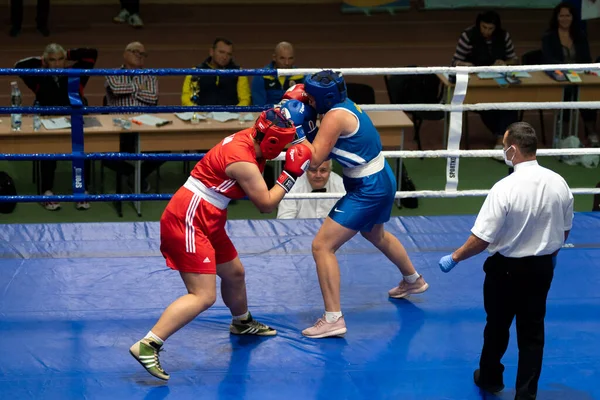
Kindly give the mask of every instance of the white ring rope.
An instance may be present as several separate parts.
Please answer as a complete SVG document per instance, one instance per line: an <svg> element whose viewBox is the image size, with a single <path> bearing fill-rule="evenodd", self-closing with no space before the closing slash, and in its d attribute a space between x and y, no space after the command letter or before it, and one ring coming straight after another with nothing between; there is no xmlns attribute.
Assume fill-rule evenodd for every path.
<svg viewBox="0 0 600 400"><path fill-rule="evenodd" d="M475 197L486 196L491 190L472 190L450 191L420 190L422 191L402 191L396 192L395 199L410 198L445 198L468 197ZM344 193L332 193L290 193L286 194L283 200L322 199L338 199L344 196ZM571 191L574 195L600 194L600 188L572 188Z"/></svg>
<svg viewBox="0 0 600 400"><path fill-rule="evenodd" d="M359 105L360 108L366 111L445 111L451 112L456 111L471 111L494 110L529 110L552 109L600 109L600 101L580 101L578 102L512 102L490 103L462 104L381 104Z"/></svg>
<svg viewBox="0 0 600 400"><path fill-rule="evenodd" d="M482 157L501 157L504 150L429 150L417 151L405 150L403 151L382 151L384 158L436 158L459 157L477 158ZM600 148L566 148L562 149L538 149L536 155L539 156L571 156L594 155L600 155ZM282 152L274 161L285 161L285 153Z"/></svg>
<svg viewBox="0 0 600 400"><path fill-rule="evenodd" d="M452 67L406 67L384 68L309 68L287 69L277 69L278 76L307 75L323 71L324 69L340 72L344 75L406 75L431 74L481 73L488 72L504 73L517 72L525 72L565 70L581 71L596 70L600 70L600 63L590 63L586 64L557 64L535 65L497 66L491 66L469 67L462 66Z"/></svg>
<svg viewBox="0 0 600 400"><path fill-rule="evenodd" d="M278 76L308 75L328 69L340 72L344 75L411 75L434 74L457 75L457 81L461 78L467 78L469 73L495 73L508 74L516 72L553 71L572 70L576 72L600 71L600 63L591 63L587 64L561 64L502 66L461 67L410 67L388 68L327 68L277 69ZM457 99L450 104L375 104L359 105L364 111L439 111L452 112L498 110L594 109L600 109L600 101L558 102L511 102L464 104ZM409 151L382 151L385 158L442 158L455 159L457 165L458 157L502 157L503 150L467 150L449 149L443 150ZM395 199L410 198L448 198L486 196L491 190L423 190L419 191L398 191L395 195ZM565 149L539 149L536 156L569 156L600 155L600 149L586 148L569 148ZM315 199L340 199L345 193L288 193L283 200ZM600 188L572 188L571 192L576 195L600 194ZM286 155L282 152L275 160L284 160ZM565 81L561 86L566 87L575 84ZM464 99L465 93L459 93ZM462 132L458 132L458 140ZM447 178L447 184L452 183Z"/></svg>

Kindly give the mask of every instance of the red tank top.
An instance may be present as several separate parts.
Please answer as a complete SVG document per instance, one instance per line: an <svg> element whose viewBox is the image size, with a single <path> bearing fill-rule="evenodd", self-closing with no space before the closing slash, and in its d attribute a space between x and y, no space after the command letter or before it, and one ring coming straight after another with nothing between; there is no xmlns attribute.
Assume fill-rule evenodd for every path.
<svg viewBox="0 0 600 400"><path fill-rule="evenodd" d="M256 152L254 148L254 141L252 136L253 128L249 128L238 132L225 138L218 144L206 153L205 157L197 163L191 173L191 176L197 179L204 184L207 188L225 196L231 199L240 199L246 196L241 186L233 179L228 176L225 172L226 167L230 164L237 162L248 162L257 165L261 173L264 171L265 163L264 159L257 161Z"/></svg>

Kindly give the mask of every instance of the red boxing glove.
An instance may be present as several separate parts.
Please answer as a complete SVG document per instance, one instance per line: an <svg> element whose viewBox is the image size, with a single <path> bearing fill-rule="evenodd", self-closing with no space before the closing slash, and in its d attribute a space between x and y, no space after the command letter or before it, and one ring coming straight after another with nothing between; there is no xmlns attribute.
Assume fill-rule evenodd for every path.
<svg viewBox="0 0 600 400"><path fill-rule="evenodd" d="M306 146L302 144L297 144L292 146L287 150L284 170L278 178L277 183L287 192L289 192L295 183L297 178L301 176L309 168L312 155L311 150Z"/></svg>
<svg viewBox="0 0 600 400"><path fill-rule="evenodd" d="M296 84L288 89L284 94L282 98L284 100L297 100L305 104L309 104L309 98L307 93L306 93L304 84Z"/></svg>

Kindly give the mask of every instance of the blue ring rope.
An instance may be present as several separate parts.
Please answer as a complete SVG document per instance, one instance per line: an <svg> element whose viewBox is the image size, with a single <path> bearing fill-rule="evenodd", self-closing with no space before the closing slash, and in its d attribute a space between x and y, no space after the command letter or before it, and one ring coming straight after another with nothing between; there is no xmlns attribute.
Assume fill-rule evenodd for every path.
<svg viewBox="0 0 600 400"><path fill-rule="evenodd" d="M79 92L80 76L135 76L148 75L161 76L184 75L200 76L213 75L240 76L279 76L277 69L249 69L227 70L199 69L144 69L140 70L128 69L17 69L0 68L0 76L12 75L23 76L53 76L60 75L69 77L68 93L71 106L27 107L0 107L0 114L12 114L71 115L72 153L50 154L0 154L0 160L22 161L27 160L73 160L73 194L48 196L34 195L0 196L0 203L15 202L25 203L40 202L75 202L86 201L90 202L111 201L169 200L174 194L113 194L91 195L84 193L85 184L83 170L85 160L115 159L120 160L199 160L206 154L202 153L183 154L163 153L146 154L140 153L84 153L83 114L163 113L184 112L260 112L274 105L256 106L153 106L105 107L83 106Z"/></svg>
<svg viewBox="0 0 600 400"><path fill-rule="evenodd" d="M190 68L184 69L165 68L159 69L59 69L52 69L46 68L32 69L0 68L0 76L12 75L21 76L54 76L58 75L71 77L90 76L141 76L145 75L166 76L179 76L183 75L204 76L211 75L240 76L278 76L278 69L229 69L223 70Z"/></svg>

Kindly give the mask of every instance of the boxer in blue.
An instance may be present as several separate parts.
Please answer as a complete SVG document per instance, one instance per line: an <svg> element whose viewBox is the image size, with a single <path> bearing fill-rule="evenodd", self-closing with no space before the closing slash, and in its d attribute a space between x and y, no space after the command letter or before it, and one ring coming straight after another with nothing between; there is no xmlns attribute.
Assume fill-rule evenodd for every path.
<svg viewBox="0 0 600 400"><path fill-rule="evenodd" d="M335 251L359 232L385 255L400 271L403 277L398 286L389 291L389 297L404 298L411 294L423 293L429 286L415 269L405 249L398 239L384 229L384 225L390 218L396 190L395 176L383 156L380 136L367 114L348 98L345 81L341 75L332 71L321 71L306 79L304 85L309 104L322 118L316 134L306 135L308 140L304 142L312 151L311 168L317 168L325 159L333 158L343 166L343 177L346 195L337 202L313 240L312 250L326 311L313 326L301 331L304 336L312 338L321 338L344 335L347 331L341 308L340 295L340 273Z"/></svg>

